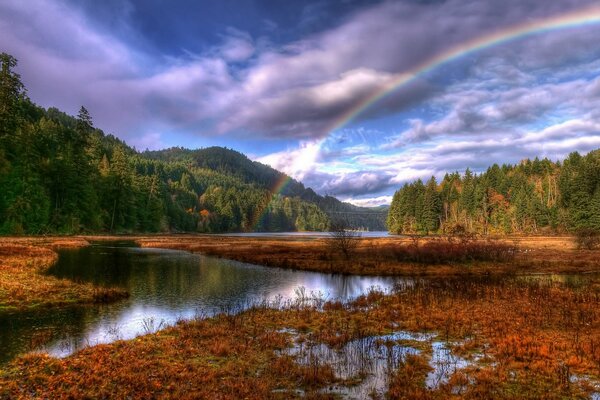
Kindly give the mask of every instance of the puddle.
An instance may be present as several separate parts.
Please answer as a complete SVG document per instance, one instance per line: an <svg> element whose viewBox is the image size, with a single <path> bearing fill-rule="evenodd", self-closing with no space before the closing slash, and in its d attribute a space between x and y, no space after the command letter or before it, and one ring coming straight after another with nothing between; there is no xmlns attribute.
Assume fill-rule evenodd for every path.
<svg viewBox="0 0 600 400"><path fill-rule="evenodd" d="M600 400L600 382L590 376L574 374L569 377L569 383L579 383L585 385L583 386L591 387L594 391L591 393L589 398L592 400Z"/></svg>
<svg viewBox="0 0 600 400"><path fill-rule="evenodd" d="M387 335L368 337L351 341L340 348L332 348L326 344L307 342L297 342L291 347L281 352L295 357L297 363L317 367L328 365L332 367L335 377L343 381L339 384L333 385L323 389L324 393L335 394L347 399L361 399L383 397L388 388L390 375L406 358L410 354L418 355L424 352L431 355L429 363L433 370L427 375L426 386L430 389L435 389L440 385L448 382L450 378L456 371L471 366L472 362L457 356L452 353L446 342L435 340L435 334L400 331Z"/></svg>

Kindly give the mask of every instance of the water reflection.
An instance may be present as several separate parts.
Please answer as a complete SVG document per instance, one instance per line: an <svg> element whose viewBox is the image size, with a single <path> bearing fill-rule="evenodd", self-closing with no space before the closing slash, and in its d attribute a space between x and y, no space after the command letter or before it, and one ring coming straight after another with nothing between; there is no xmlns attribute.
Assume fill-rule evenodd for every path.
<svg viewBox="0 0 600 400"><path fill-rule="evenodd" d="M388 291L401 279L395 278L347 276L270 268L170 250L123 247L112 243L96 245L81 249L61 250L58 263L48 272L58 277L104 285L124 287L132 294L130 298L114 304L0 316L0 349L0 362L5 362L24 352L40 348L59 356L67 355L84 346L130 338L178 321L246 306L256 301L273 299L280 296L283 300L295 298L298 287L303 287L306 294L316 293L327 299L348 299L364 293L374 285Z"/></svg>

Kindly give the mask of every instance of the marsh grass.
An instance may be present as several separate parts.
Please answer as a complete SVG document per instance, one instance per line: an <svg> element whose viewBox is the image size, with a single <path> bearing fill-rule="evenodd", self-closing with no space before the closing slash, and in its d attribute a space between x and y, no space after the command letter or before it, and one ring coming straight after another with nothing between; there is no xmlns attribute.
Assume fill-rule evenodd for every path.
<svg viewBox="0 0 600 400"><path fill-rule="evenodd" d="M71 247L83 243L75 241L59 241L54 242L46 240L32 243L21 240L14 242L4 238L0 243L0 312L6 312L68 305L82 303L106 303L127 297L128 293L124 290L116 288L105 288L58 278L45 274L49 267L57 261L58 255L52 248L60 247L64 244Z"/></svg>
<svg viewBox="0 0 600 400"><path fill-rule="evenodd" d="M20 398L32 395L43 398L61 397L176 398L332 398L331 386L355 388L369 376L375 350L385 354L385 385L375 385L367 390L369 394L381 398L451 399L584 398L594 392L600 379L600 285L594 277L574 285L550 279L491 278L421 280L387 294L374 290L350 302L329 302L308 304L303 301L271 303L259 301L243 312L233 309L214 317L185 322L136 339L91 347L61 360L37 354L21 357L0 373L0 398ZM340 374L341 363L354 364L356 373ZM436 371L432 364L436 357L449 361ZM299 346L312 351L312 356L295 353L292 349ZM333 356L319 358L317 349L327 349ZM414 348L410 352L393 351L394 346ZM403 337L385 336L399 331L410 333ZM346 347L352 350L340 356Z"/></svg>
<svg viewBox="0 0 600 400"><path fill-rule="evenodd" d="M553 237L477 238L465 235L449 235L436 237L353 238L352 256L348 258L343 252L331 244L336 241L329 239L304 238L300 239L214 236L172 237L142 237L135 240L143 247L154 247L184 250L266 266L315 271L329 273L342 273L364 275L433 276L512 275L510 274L600 272L600 260L594 250L578 250L573 237Z"/></svg>

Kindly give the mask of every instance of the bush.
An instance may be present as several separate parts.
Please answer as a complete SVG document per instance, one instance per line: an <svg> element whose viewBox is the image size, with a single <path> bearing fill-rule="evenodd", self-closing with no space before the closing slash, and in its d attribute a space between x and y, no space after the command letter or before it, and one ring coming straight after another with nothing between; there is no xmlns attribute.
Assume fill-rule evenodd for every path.
<svg viewBox="0 0 600 400"><path fill-rule="evenodd" d="M350 258L358 244L361 236L359 232L350 230L345 223L336 222L331 225L329 244L330 249L335 252L341 252L347 260Z"/></svg>
<svg viewBox="0 0 600 400"><path fill-rule="evenodd" d="M590 228L584 228L578 230L575 235L576 244L578 249L586 249L590 250L597 249L600 245L600 231L596 229Z"/></svg>
<svg viewBox="0 0 600 400"><path fill-rule="evenodd" d="M427 264L438 264L458 262L480 261L503 262L513 261L518 249L516 245L492 239L484 240L475 240L471 238L467 239L463 237L462 240L456 240L456 238L450 237L446 239L431 239L427 241L419 246L412 244L400 246L394 250L394 255L397 261L411 262L415 262Z"/></svg>

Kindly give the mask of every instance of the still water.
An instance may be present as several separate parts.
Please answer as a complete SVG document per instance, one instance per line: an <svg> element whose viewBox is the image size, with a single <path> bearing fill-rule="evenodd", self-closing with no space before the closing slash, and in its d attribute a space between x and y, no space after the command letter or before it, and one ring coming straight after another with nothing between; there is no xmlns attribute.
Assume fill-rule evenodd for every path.
<svg viewBox="0 0 600 400"><path fill-rule="evenodd" d="M152 332L183 319L205 316L225 311L238 310L258 301L279 299L283 301L297 298L299 292L309 295L313 294L328 300L353 298L368 291L372 286L389 291L401 278L350 276L270 268L228 260L197 255L181 251L132 247L133 243L101 242L85 248L60 250L58 263L48 272L53 275L78 281L125 288L131 294L130 298L108 305L81 306L57 310L0 315L0 363L5 363L19 354L33 350L43 350L57 356L65 356L85 346L131 338L141 334Z"/></svg>

